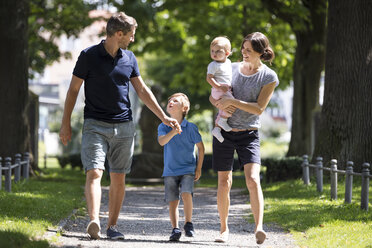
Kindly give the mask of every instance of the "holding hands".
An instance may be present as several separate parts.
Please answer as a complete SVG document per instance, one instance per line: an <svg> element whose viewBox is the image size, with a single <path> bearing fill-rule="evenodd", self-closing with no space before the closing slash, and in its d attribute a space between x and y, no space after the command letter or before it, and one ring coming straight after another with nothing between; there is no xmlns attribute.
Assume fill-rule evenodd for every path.
<svg viewBox="0 0 372 248"><path fill-rule="evenodd" d="M165 117L165 119L163 121L164 124L171 127L174 130L179 134L181 134L182 130L180 125L177 120L169 117Z"/></svg>

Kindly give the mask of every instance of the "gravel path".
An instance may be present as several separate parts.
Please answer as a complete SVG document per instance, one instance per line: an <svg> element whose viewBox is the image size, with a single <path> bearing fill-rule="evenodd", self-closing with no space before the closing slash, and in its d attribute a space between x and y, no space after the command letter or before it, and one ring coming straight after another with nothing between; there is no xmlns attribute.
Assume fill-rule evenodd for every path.
<svg viewBox="0 0 372 248"><path fill-rule="evenodd" d="M215 243L214 239L219 232L219 222L216 203L216 189L212 188L195 188L194 201L193 222L196 233L196 237L192 238L185 237L183 232L180 242L168 242L171 231L167 205L164 201L164 192L163 187L127 187L125 201L120 214L118 222L119 230L123 232L125 236L125 240L119 241L113 241L109 240L105 237L99 240L90 240L85 232L85 229L88 222L88 216L77 218L68 218L60 223L63 233L54 244L57 247L67 248L72 247L128 247L132 248L137 247L212 247L296 247L290 234L286 233L280 228L270 224L265 224L264 227L268 237L264 244L258 246L255 242L254 231L254 224L248 223L246 218L252 218L250 210L250 205L246 203L248 199L246 195L243 195L241 189L233 189L231 192L231 205L229 219L229 224L230 234L228 243ZM104 230L106 226L108 215L108 188L103 186L101 211L100 215L101 225ZM183 213L181 204L180 209L180 227L183 227ZM50 231L48 236L54 236L55 232Z"/></svg>

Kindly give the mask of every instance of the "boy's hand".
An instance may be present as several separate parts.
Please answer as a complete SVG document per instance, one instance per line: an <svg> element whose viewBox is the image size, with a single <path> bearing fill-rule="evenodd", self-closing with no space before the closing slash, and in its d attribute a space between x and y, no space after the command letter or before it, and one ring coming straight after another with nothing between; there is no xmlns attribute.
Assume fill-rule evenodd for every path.
<svg viewBox="0 0 372 248"><path fill-rule="evenodd" d="M163 122L166 125L171 127L179 134L181 134L182 130L177 120L174 119L169 117L166 117Z"/></svg>
<svg viewBox="0 0 372 248"><path fill-rule="evenodd" d="M194 181L198 181L201 176L201 170L197 169L195 172L195 174Z"/></svg>

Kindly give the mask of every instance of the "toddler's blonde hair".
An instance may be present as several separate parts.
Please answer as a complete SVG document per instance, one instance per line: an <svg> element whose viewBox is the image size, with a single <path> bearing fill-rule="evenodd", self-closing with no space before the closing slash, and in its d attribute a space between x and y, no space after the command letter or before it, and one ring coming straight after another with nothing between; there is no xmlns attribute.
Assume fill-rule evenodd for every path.
<svg viewBox="0 0 372 248"><path fill-rule="evenodd" d="M219 36L215 38L211 41L210 47L217 45L222 47L231 54L231 45L230 41L227 37L223 36Z"/></svg>

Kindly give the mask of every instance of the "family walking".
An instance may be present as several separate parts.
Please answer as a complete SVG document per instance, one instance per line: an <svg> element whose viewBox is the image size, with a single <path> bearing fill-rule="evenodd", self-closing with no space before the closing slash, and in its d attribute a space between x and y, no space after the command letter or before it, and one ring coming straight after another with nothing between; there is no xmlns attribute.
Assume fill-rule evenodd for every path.
<svg viewBox="0 0 372 248"><path fill-rule="evenodd" d="M189 97L182 93L175 93L169 97L167 107L168 116L162 109L151 91L142 80L135 55L127 49L130 43L134 41L137 23L134 18L121 12L113 15L108 21L106 28L106 38L99 43L82 51L76 63L66 98L60 132L60 140L65 146L71 139L71 115L80 89L84 81L85 103L82 136L81 158L86 174L85 194L90 221L87 227L87 232L92 239L98 239L102 236L99 216L101 197L101 181L106 158L110 169L109 216L107 226L104 230L108 239L124 239L124 235L118 230L116 226L125 195L125 176L130 172L134 148L135 127L133 122L129 95L129 83L133 86L138 96L149 109L162 121L158 128L158 144L164 147L164 169L165 199L168 204L171 227L169 241L177 241L183 236L179 224L179 203L181 198L184 205L184 219L183 229L186 236L192 237L198 233L192 222L194 182L200 178L204 155L204 145L197 126L185 119L190 107ZM229 236L228 221L232 180L233 151L237 152L241 168L244 172L247 187L249 191L251 207L255 222L255 235L257 244L262 244L267 237L263 227L263 211L264 201L259 179L260 163L260 145L258 131L260 124L259 116L265 109L279 81L275 72L260 61L272 62L274 54L265 35L256 31L244 37L241 47L242 61L231 63L228 57L231 53L231 42L225 37L218 37L213 40L210 47L212 61L207 70L207 82L213 87L209 101L220 110L213 131L213 168L218 174L217 206L220 222L220 231L215 237L215 242L228 242ZM198 152L196 157L194 152L195 146Z"/></svg>

